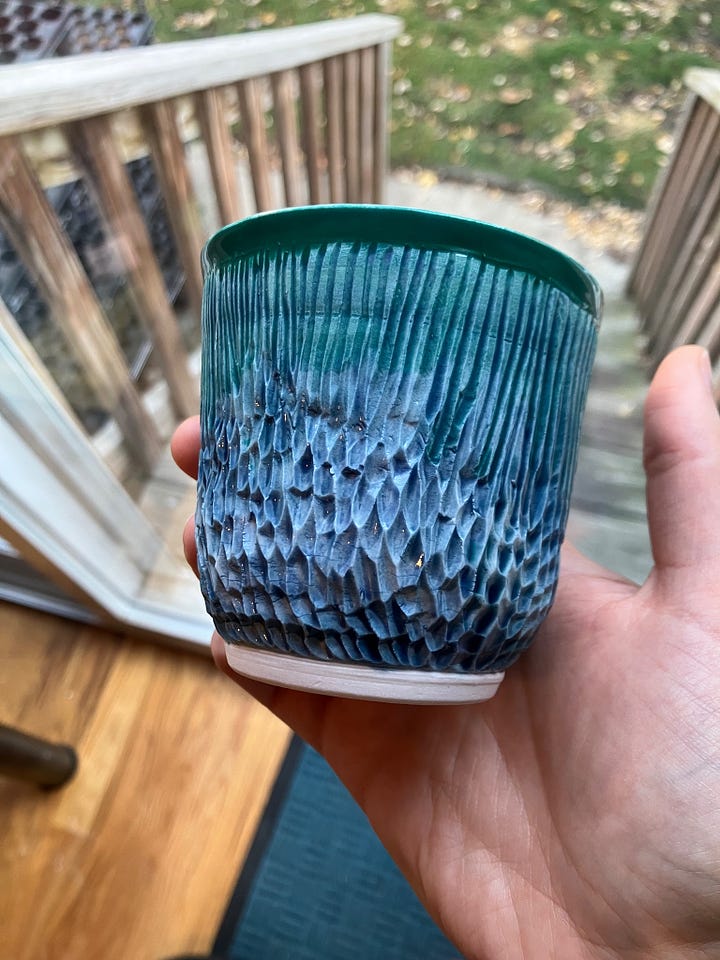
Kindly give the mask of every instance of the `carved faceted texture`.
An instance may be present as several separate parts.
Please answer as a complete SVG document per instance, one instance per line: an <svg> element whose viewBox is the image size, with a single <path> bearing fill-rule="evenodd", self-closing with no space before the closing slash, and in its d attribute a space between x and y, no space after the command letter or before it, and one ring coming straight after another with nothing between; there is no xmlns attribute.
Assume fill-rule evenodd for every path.
<svg viewBox="0 0 720 960"><path fill-rule="evenodd" d="M249 254L207 270L203 330L203 401L197 532L199 568L208 610L225 641L317 659L450 671L496 671L507 667L530 642L553 601L585 395L596 342L596 320L589 309L545 279L465 253L383 243L333 242Z"/></svg>

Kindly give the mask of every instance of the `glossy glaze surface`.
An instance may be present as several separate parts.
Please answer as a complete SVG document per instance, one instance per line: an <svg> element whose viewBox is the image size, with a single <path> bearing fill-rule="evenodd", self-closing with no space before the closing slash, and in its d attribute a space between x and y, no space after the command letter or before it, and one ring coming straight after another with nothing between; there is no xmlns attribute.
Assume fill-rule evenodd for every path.
<svg viewBox="0 0 720 960"><path fill-rule="evenodd" d="M326 243L319 239L321 212L312 231L293 231L287 212L253 219L262 228L254 238L251 220L225 231L208 245L203 326L202 442L197 529L201 582L209 611L225 640L319 659L455 671L504 670L529 643L553 600L583 407L596 340L598 291L580 268L554 251L535 274L524 265L533 241L518 240L521 268L499 264L496 246L485 253L480 242L498 239L493 227L476 231L476 251L409 243L407 211L403 212L404 243L386 242L387 210L373 220L373 208L352 208L353 223L366 219L360 239L338 240L335 222ZM446 232L458 229L452 219L419 213L417 231L436 219ZM563 263L559 286L545 279L554 257ZM568 289L568 276L576 277L577 289ZM309 223L303 210L295 224ZM513 236L502 230L505 247Z"/></svg>

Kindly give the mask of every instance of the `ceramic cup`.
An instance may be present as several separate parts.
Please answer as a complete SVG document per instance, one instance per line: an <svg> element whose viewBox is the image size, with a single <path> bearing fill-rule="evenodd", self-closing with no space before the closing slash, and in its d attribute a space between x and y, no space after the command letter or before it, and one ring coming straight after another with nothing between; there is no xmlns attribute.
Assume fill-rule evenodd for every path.
<svg viewBox="0 0 720 960"><path fill-rule="evenodd" d="M222 229L206 245L202 345L201 445L197 516L198 564L207 608L225 642L229 664L242 674L293 687L357 697L413 702L467 702L492 696L505 670L526 649L552 604L601 306L598 285L577 263L536 241L486 224L407 209L341 205L292 209L256 216Z"/></svg>

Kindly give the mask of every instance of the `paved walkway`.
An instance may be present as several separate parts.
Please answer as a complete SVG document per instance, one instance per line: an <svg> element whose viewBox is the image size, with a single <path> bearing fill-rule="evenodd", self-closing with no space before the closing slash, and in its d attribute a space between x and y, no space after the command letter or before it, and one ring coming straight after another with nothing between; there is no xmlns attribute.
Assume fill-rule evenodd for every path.
<svg viewBox="0 0 720 960"><path fill-rule="evenodd" d="M623 294L629 266L610 256L598 246L596 233L591 244L570 232L568 220L577 225L583 217L565 217L559 204L548 215L537 211L527 198L480 186L432 182L432 175L415 177L401 171L389 177L386 201L391 204L416 207L483 220L536 237L574 257L596 276L605 293L605 311L585 418L568 531L569 538L593 559L638 581L643 581L652 564L645 520L644 479L641 464L642 405L648 381L642 365L634 310ZM202 165L193 171L202 184L208 173ZM622 248L624 236L609 238L615 247ZM164 505L168 495L167 482L161 488ZM243 189L250 192L250 182L246 172ZM209 184L198 195L211 197Z"/></svg>
<svg viewBox="0 0 720 960"><path fill-rule="evenodd" d="M644 479L641 463L642 435L642 404L647 388L647 377L642 361L635 314L623 291L629 267L570 233L561 215L534 213L523 199L479 186L421 182L402 173L390 177L387 202L471 217L523 232L568 253L594 273L605 293L605 310L584 424L567 537L592 558L640 582L652 566L646 525Z"/></svg>

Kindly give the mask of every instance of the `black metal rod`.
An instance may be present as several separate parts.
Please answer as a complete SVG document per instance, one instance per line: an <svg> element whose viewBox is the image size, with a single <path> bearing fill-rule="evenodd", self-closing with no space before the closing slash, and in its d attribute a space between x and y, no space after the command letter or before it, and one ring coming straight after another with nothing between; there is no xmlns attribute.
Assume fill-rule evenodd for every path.
<svg viewBox="0 0 720 960"><path fill-rule="evenodd" d="M78 762L76 753L72 747L65 745L52 743L21 732L11 727L0 725L0 774L27 781L46 787L59 787L71 779L77 768Z"/></svg>

